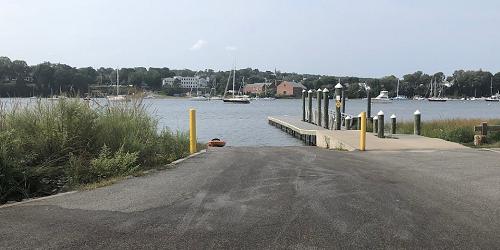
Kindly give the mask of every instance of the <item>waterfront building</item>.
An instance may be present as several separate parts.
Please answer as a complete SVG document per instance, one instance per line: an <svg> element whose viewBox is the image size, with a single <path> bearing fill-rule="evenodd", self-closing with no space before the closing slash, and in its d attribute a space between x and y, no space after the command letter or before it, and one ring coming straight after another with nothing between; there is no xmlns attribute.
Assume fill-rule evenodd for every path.
<svg viewBox="0 0 500 250"><path fill-rule="evenodd" d="M302 83L283 81L277 87L276 95L279 96L300 96L303 90L307 89L306 88Z"/></svg>
<svg viewBox="0 0 500 250"><path fill-rule="evenodd" d="M174 85L174 83L178 83L179 84L181 88L189 89L196 88L206 88L208 84L208 79L201 78L197 76L193 77L192 77L173 76L175 77L166 78L162 78L162 85L163 87L170 86Z"/></svg>
<svg viewBox="0 0 500 250"><path fill-rule="evenodd" d="M246 94L251 94L260 95L264 93L268 90L270 90L270 87L272 83L256 83L252 84L246 84L243 89L243 93Z"/></svg>

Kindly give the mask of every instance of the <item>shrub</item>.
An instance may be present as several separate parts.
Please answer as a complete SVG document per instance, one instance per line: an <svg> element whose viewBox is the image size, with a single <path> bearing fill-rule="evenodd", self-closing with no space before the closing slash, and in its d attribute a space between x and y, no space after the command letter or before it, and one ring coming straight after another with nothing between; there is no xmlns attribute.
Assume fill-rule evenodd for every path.
<svg viewBox="0 0 500 250"><path fill-rule="evenodd" d="M475 133L473 128L478 125L485 120L475 119L450 119L448 120L440 120L425 122L422 123L421 131L423 136L443 139L449 141L466 144L473 142ZM405 122L398 125L398 133L405 134L413 134L413 122ZM500 137L495 133L491 133L489 136L490 141L494 142L499 141ZM500 124L500 120L487 120L488 124Z"/></svg>
<svg viewBox="0 0 500 250"><path fill-rule="evenodd" d="M14 103L8 108L0 102L0 202L56 193L61 190L117 176L126 175L136 171L155 167L160 164L165 164L184 156L189 153L189 143L187 135L179 132L175 133L165 130L158 132L157 121L147 111L146 107L140 102L114 104L101 107L91 107L85 102L78 99L64 99L56 102L40 101L28 104Z"/></svg>
<svg viewBox="0 0 500 250"><path fill-rule="evenodd" d="M137 164L138 156L139 153L137 152L132 153L124 152L123 145L119 150L113 154L110 149L110 148L104 145L101 150L98 157L92 160L90 164L90 172L96 179L100 180L115 176L121 176L129 174L139 169L140 165Z"/></svg>

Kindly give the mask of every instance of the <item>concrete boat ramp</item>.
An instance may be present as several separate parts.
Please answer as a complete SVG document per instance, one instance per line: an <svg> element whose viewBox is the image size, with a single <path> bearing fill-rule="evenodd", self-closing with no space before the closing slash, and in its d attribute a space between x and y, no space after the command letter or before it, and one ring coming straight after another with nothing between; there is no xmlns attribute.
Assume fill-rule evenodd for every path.
<svg viewBox="0 0 500 250"><path fill-rule="evenodd" d="M270 124L281 129L291 135L302 140L308 145L317 146L322 148L353 151L358 150L359 146L359 140L360 134L358 130L329 130L307 122L301 121L299 117L289 116L274 116L267 118ZM396 134L392 135L387 135L386 138L379 138L373 133L367 132L366 137L366 150L373 151L400 151L423 150L442 150L467 149L463 145L435 138L431 138L415 135Z"/></svg>

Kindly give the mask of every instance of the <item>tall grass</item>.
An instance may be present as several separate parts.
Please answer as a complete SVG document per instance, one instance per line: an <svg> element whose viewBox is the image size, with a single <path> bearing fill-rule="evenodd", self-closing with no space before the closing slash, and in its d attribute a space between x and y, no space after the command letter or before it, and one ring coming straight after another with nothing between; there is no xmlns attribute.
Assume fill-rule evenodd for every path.
<svg viewBox="0 0 500 250"><path fill-rule="evenodd" d="M500 120L496 119L487 120L475 119L449 119L447 120L435 120L422 123L421 131L423 136L434 138L438 138L454 142L465 144L469 144L473 143L475 134L474 130L474 126L480 125L482 122L486 121L490 125L500 125ZM412 122L405 122L397 124L397 133L404 134L413 134L414 126ZM488 137L488 141L493 144L500 141L500 133L489 133Z"/></svg>
<svg viewBox="0 0 500 250"><path fill-rule="evenodd" d="M18 200L30 197L48 195L83 184L86 184L114 177L126 175L136 171L156 167L188 155L189 151L189 141L186 133L172 132L166 129L158 133L158 121L149 115L143 103L116 104L103 107L91 107L85 102L78 99L64 99L53 103L41 100L30 104L14 104L8 108L4 104L0 104L0 203L10 200Z"/></svg>

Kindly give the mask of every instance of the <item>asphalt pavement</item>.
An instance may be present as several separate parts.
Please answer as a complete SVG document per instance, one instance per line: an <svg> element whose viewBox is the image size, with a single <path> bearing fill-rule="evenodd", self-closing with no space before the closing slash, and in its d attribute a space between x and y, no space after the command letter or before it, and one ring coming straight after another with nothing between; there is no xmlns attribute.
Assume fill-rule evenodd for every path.
<svg viewBox="0 0 500 250"><path fill-rule="evenodd" d="M252 249L363 248L498 248L500 241L500 153L468 149L444 151L343 152L305 147L231 147L212 150L182 162L175 168L125 180L111 186L0 208L0 249L54 248L59 249L187 249L248 248Z"/></svg>

